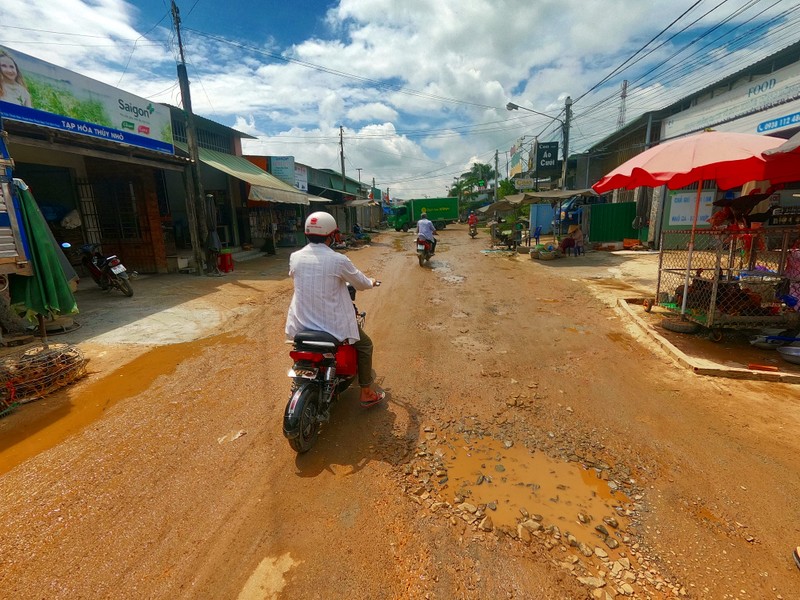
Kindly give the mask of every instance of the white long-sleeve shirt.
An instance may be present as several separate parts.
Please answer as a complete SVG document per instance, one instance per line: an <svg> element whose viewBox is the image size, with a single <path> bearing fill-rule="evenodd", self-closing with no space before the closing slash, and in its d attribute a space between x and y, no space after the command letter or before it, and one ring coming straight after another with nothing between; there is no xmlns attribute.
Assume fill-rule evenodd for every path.
<svg viewBox="0 0 800 600"><path fill-rule="evenodd" d="M289 264L289 274L294 280L294 293L289 309L285 330L287 337L291 340L301 330L314 330L327 332L341 341L348 340L355 343L359 338L355 312L346 284L348 282L357 290L365 290L372 287L372 281L359 271L347 257L336 252L326 245L309 243L301 249L291 254Z"/></svg>

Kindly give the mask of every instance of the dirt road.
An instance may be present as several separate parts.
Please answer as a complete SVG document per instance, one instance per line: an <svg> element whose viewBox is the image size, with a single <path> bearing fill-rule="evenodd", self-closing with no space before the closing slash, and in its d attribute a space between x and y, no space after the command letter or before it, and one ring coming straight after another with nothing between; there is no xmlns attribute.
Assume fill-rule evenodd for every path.
<svg viewBox="0 0 800 600"><path fill-rule="evenodd" d="M232 282L216 284L228 318L215 326L226 331L204 339L151 350L96 340L82 344L93 358L94 374L59 399L40 401L54 414L47 427L90 405L99 409L87 426L0 475L0 598L229 598L245 600L291 598L786 598L800 597L800 576L790 553L800 542L800 393L791 385L704 378L689 373L639 335L613 307L613 296L627 285L617 277L636 261L598 267L591 256L544 263L505 253L481 254L486 238L471 240L459 226L444 230L431 268L418 267L409 234L383 232L371 247L349 254L360 269L383 280L382 288L358 294L376 350L375 368L389 399L385 406L362 410L349 390L311 453L296 457L280 434L282 412L289 388L287 347L281 334L292 285L279 274L286 262L248 263ZM0 436L12 436L11 425L26 418L15 414L3 420ZM0 458L11 458L15 446L4 445ZM134 358L123 370L113 371L113 364Z"/></svg>

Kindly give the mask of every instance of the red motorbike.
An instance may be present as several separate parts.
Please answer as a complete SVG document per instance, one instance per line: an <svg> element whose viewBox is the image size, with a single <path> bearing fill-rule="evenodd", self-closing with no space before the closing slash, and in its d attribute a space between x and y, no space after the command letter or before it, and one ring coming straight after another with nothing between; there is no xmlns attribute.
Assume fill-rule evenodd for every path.
<svg viewBox="0 0 800 600"><path fill-rule="evenodd" d="M118 289L127 297L133 296L133 290L127 270L116 255L103 256L99 251L100 244L85 244L79 248L78 252L82 265L99 287L104 290ZM64 243L61 247L68 248L72 246L68 243Z"/></svg>
<svg viewBox="0 0 800 600"><path fill-rule="evenodd" d="M358 374L356 348L347 342L341 342L326 332L306 330L295 335L290 356L294 362L288 374L292 381L291 396L286 406L283 421L283 432L293 450L301 454L310 450L317 439L321 424L329 421L331 407L339 395L348 389ZM359 311L353 303L359 325L364 326L366 313ZM351 300L355 301L356 290L348 284Z"/></svg>
<svg viewBox="0 0 800 600"><path fill-rule="evenodd" d="M433 255L433 243L422 236L418 236L416 242L417 253L419 264L422 267L426 261L430 261L430 259Z"/></svg>

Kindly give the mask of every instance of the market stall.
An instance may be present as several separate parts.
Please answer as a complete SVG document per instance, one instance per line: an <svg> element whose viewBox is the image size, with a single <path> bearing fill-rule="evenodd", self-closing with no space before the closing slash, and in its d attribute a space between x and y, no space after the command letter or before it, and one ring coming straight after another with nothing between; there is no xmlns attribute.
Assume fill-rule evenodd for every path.
<svg viewBox="0 0 800 600"><path fill-rule="evenodd" d="M644 300L648 311L656 304L676 315L682 315L684 321L707 328L712 340L720 341L723 329L744 329L771 328L794 329L800 325L800 251L800 227L761 227L748 229L730 228L695 231L691 271L688 286L685 286L691 230L675 230L662 232L656 298Z"/></svg>
<svg viewBox="0 0 800 600"><path fill-rule="evenodd" d="M800 300L800 267L797 251L800 246L800 227L779 227L774 220L775 210L768 212L768 223L747 218L749 211L722 206L716 198L718 189L729 190L767 177L767 161L763 154L781 145L785 140L768 136L718 132L704 132L655 146L619 166L593 186L599 194L617 188L653 187L665 185L671 190L685 190L682 198L672 197L672 226L662 232L659 261L659 275L655 299L646 300L647 310L657 303L681 318L663 321L665 328L687 332L698 325L708 328L712 339L720 340L724 328L795 327L798 323L797 305ZM780 171L784 181L800 178L800 173L785 168ZM715 219L712 208L716 203L724 217ZM730 204L742 198L730 193Z"/></svg>

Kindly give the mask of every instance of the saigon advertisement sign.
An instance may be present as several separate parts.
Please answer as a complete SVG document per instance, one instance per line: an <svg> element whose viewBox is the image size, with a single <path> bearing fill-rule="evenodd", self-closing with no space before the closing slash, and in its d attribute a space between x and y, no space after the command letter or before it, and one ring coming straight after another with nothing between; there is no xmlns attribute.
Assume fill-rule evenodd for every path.
<svg viewBox="0 0 800 600"><path fill-rule="evenodd" d="M20 121L172 154L174 151L169 108L27 55L0 46L0 113L4 119Z"/></svg>

